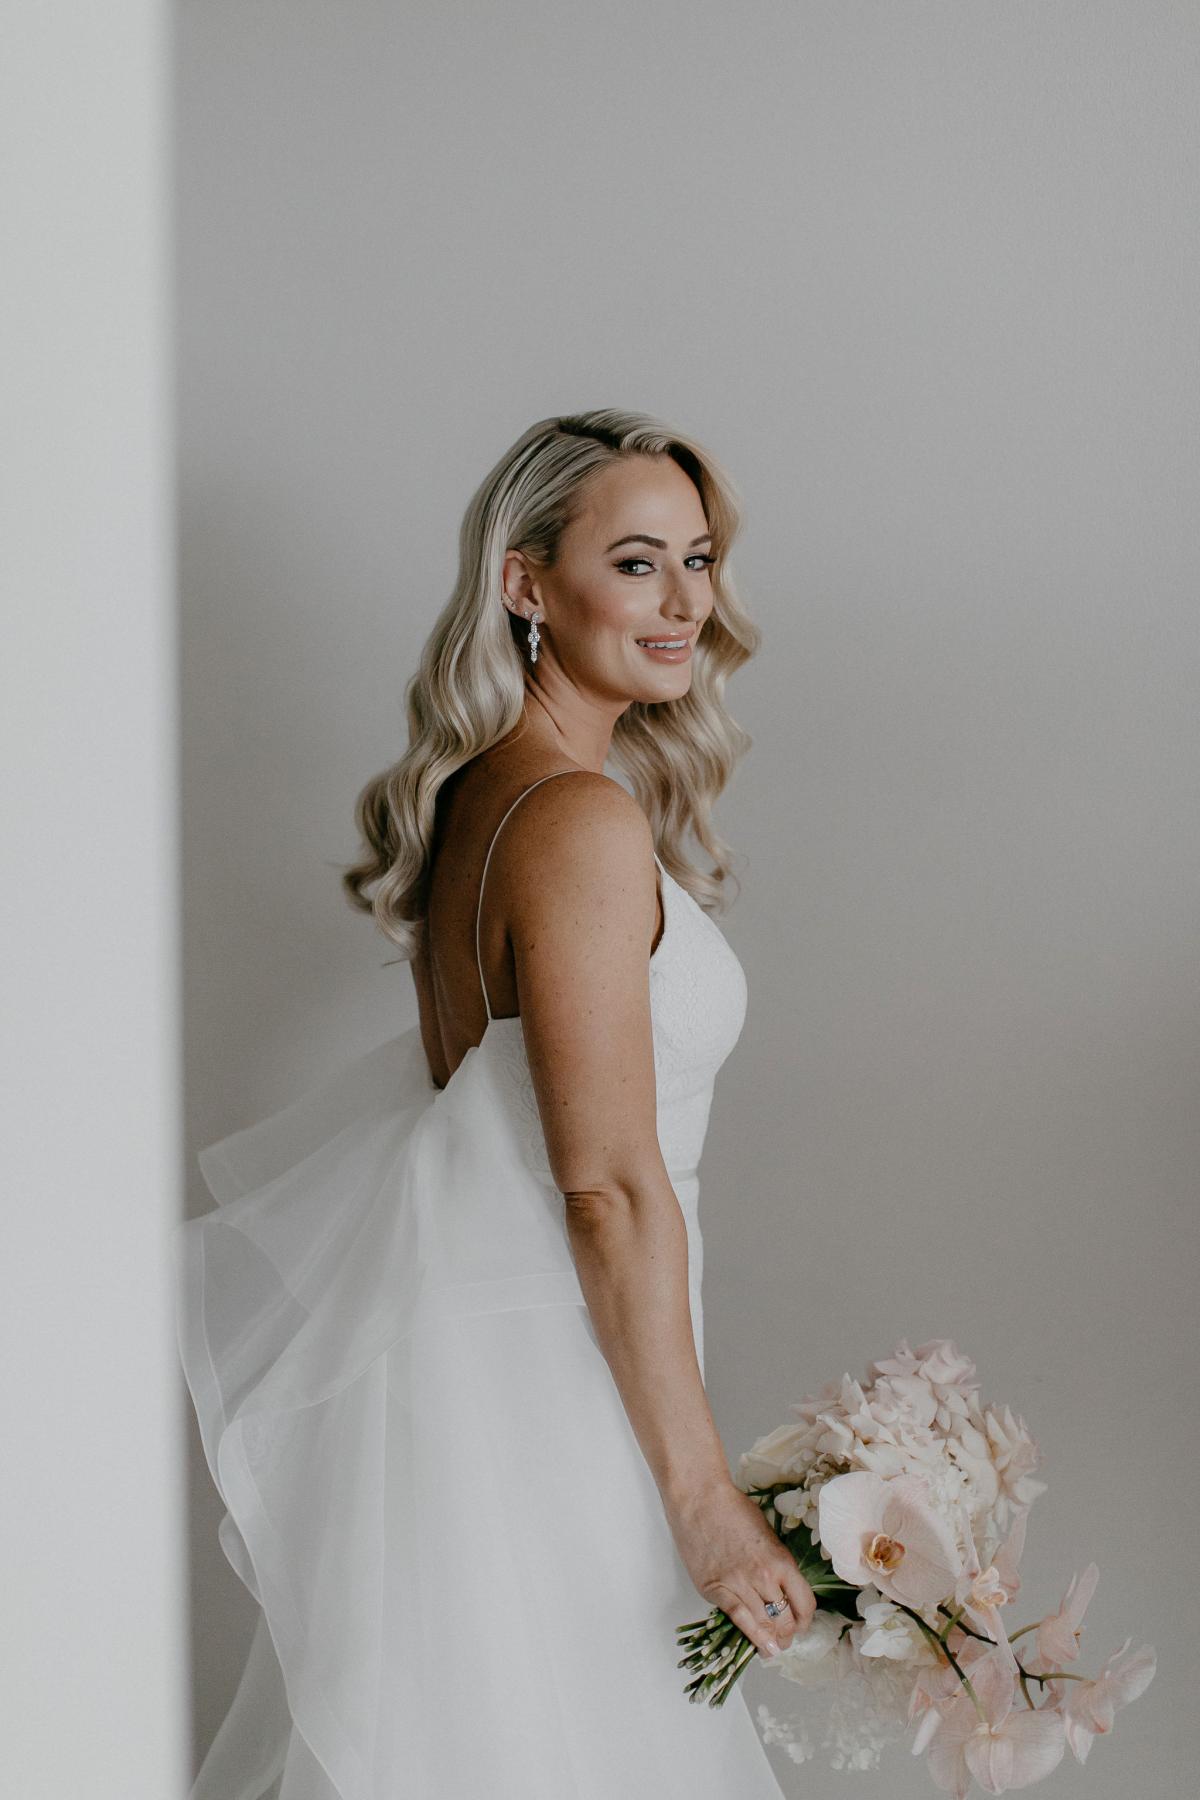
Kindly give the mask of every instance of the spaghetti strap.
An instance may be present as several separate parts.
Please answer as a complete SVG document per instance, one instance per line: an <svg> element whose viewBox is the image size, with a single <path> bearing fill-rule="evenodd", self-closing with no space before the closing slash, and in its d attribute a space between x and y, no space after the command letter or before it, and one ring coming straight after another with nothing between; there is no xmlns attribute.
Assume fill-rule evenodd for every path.
<svg viewBox="0 0 1200 1800"><path fill-rule="evenodd" d="M489 1025L492 1018L480 956L480 923L484 885L492 851L502 826L521 799L539 785L559 775L585 771L570 769L557 771L542 777L517 795L501 819L494 832L485 857L477 901L475 927L475 942L477 970Z"/></svg>

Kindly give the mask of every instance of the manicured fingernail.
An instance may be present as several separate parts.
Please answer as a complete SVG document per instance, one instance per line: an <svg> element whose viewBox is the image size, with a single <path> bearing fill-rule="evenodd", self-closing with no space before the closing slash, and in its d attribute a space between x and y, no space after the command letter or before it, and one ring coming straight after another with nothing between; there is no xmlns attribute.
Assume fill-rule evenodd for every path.
<svg viewBox="0 0 1200 1800"><path fill-rule="evenodd" d="M768 1660L773 1658L779 1654L779 1647L774 1640L767 1639L767 1651L766 1656Z"/></svg>

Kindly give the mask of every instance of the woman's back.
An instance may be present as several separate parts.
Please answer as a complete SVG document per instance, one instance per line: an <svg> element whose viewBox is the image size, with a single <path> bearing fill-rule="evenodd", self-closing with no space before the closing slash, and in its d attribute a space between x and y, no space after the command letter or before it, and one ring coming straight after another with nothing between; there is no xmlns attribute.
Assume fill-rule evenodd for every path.
<svg viewBox="0 0 1200 1800"><path fill-rule="evenodd" d="M468 1049L481 1040L488 1017L516 1016L520 1010L509 925L513 917L528 910L530 843L559 828L565 819L583 822L597 802L606 807L615 784L604 775L506 745L478 757L448 780L439 791L426 900L427 925L412 968L431 1074L442 1088ZM570 792L532 797L555 776L571 776ZM654 925L647 960L661 937L663 914L660 894L656 889ZM562 967L561 979L570 981L570 967Z"/></svg>

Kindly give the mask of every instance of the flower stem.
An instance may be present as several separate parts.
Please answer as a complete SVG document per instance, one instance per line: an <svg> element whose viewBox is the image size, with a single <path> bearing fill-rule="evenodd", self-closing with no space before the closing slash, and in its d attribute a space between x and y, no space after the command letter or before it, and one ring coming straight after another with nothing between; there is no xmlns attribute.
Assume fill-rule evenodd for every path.
<svg viewBox="0 0 1200 1800"><path fill-rule="evenodd" d="M982 1642L993 1644L995 1640L963 1623L959 1616L963 1608L959 1608L952 1616L944 1605L939 1604L937 1611L947 1615L948 1623L944 1629L947 1633L952 1628L956 1626L965 1636L973 1637Z"/></svg>
<svg viewBox="0 0 1200 1800"><path fill-rule="evenodd" d="M970 1697L982 1722L987 1723L987 1716L972 1684L946 1643L919 1614L902 1602L893 1602L903 1611L912 1617L927 1638L945 1657L958 1676L963 1686Z"/></svg>

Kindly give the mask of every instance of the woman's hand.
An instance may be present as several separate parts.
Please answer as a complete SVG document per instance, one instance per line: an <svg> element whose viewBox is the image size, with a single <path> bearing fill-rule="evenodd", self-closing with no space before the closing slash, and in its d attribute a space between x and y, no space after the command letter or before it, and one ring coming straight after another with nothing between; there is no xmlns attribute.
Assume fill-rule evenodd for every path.
<svg viewBox="0 0 1200 1800"><path fill-rule="evenodd" d="M730 1481L718 1482L667 1506L667 1515L678 1551L701 1596L722 1610L765 1657L790 1646L795 1636L807 1632L816 1608L816 1598L792 1556L765 1519L759 1505ZM786 1598L791 1605L773 1618L766 1616L766 1602Z"/></svg>

